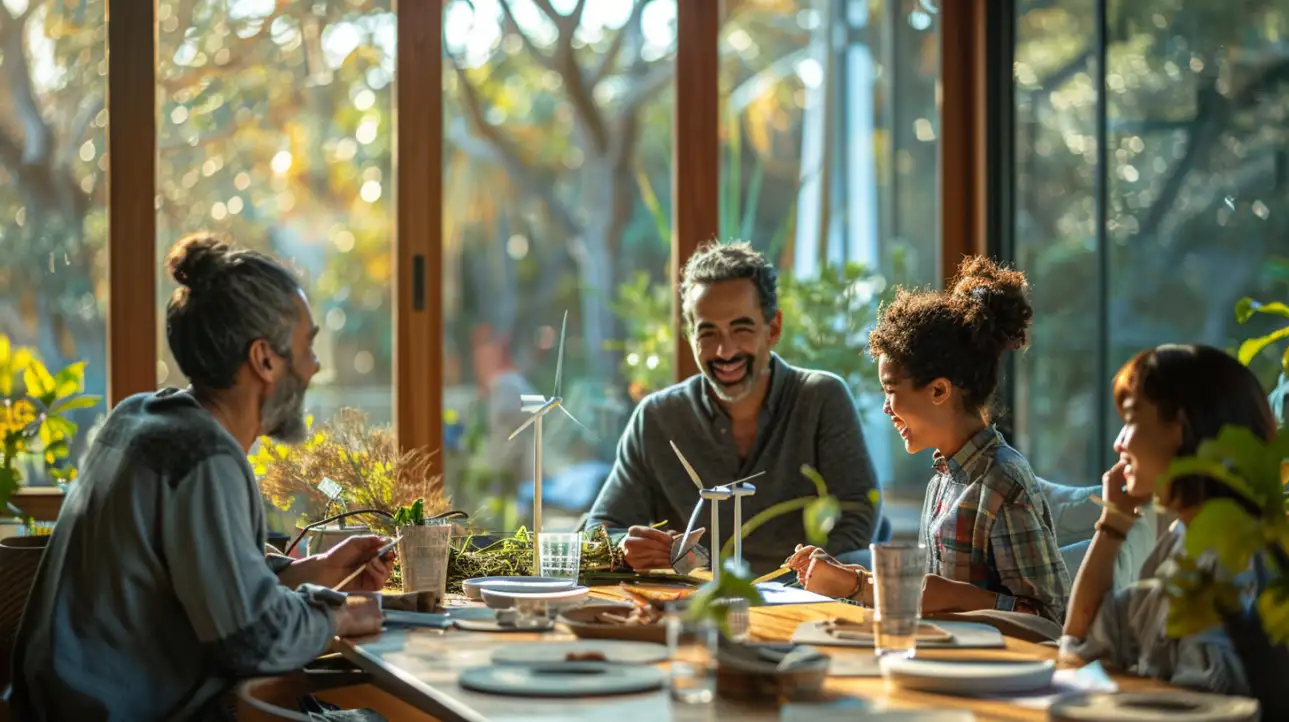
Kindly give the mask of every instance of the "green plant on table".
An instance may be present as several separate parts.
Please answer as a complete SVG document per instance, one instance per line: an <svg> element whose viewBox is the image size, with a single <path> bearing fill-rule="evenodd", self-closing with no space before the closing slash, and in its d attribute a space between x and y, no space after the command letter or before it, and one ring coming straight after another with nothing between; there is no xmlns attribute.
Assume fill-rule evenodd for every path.
<svg viewBox="0 0 1289 722"><path fill-rule="evenodd" d="M277 508L289 510L299 503L303 503L305 521L320 520L334 512L337 502L322 492L317 485L324 479L331 479L339 486L345 506L351 509L378 509L392 514L394 509L420 501L425 516L434 516L450 510L450 500L445 492L442 475L434 470L436 452L423 449L403 450L390 426L369 426L365 415L353 409L343 408L330 420L315 429L312 417L306 419L310 432L303 444L283 444L266 437L259 440L259 448L248 457L264 495ZM378 533L391 533L394 527L388 518L369 514L371 528Z"/></svg>
<svg viewBox="0 0 1289 722"><path fill-rule="evenodd" d="M1270 569L1269 581L1257 596L1256 607L1265 636L1274 646L1289 643L1289 529L1281 470L1283 461L1289 454L1289 429L1281 429L1272 442L1266 443L1245 427L1227 426L1213 439L1202 442L1194 456L1175 459L1159 481L1159 495L1166 499L1169 486L1179 477L1204 476L1234 492L1245 504L1230 498L1217 498L1206 501L1186 529L1185 552L1169 582L1170 605L1168 625L1169 633L1178 637L1195 634L1220 624L1242 611L1240 590L1233 578L1248 569L1255 556L1261 556ZM1200 562L1201 557L1211 552L1216 557L1216 566Z"/></svg>
<svg viewBox="0 0 1289 722"><path fill-rule="evenodd" d="M1289 346L1287 346L1280 359L1280 371L1274 388L1268 397L1278 423L1283 426L1286 421L1286 398L1289 394ZM1266 348L1284 339L1289 337L1289 323L1279 329L1258 337L1247 339L1241 343L1236 354L1241 363L1248 365ZM1242 325L1258 314L1263 314L1289 318L1289 305L1279 302L1262 303L1246 297L1239 300L1235 307L1236 320Z"/></svg>
<svg viewBox="0 0 1289 722"><path fill-rule="evenodd" d="M456 541L450 550L447 582L448 592L460 593L462 582L468 579L487 576L530 576L533 562L533 541L531 533L521 526L513 535L492 541L481 548L475 542L475 536L467 535ZM602 525L582 534L581 573L599 573L611 571L623 565L623 554Z"/></svg>
<svg viewBox="0 0 1289 722"><path fill-rule="evenodd" d="M19 490L24 478L19 462L28 458L37 460L51 478L61 483L71 482L77 475L77 467L69 461L70 444L79 428L68 416L72 411L95 407L102 399L98 396L83 394L85 362L75 362L52 375L32 348L12 346L9 336L0 334L0 509L5 508L13 494Z"/></svg>

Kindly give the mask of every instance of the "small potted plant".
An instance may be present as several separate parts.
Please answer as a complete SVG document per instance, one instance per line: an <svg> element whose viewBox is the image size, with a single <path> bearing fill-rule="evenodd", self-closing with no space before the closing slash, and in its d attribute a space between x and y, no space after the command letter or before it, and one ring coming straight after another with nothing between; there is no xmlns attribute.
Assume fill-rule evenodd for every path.
<svg viewBox="0 0 1289 722"><path fill-rule="evenodd" d="M264 437L249 458L266 499L279 510L303 509L296 540L288 548L288 555L305 533L313 534L308 553L321 553L353 534L391 534L395 532L394 511L419 499L424 517L435 517L451 510L441 474L434 471L435 452L422 449L402 451L390 426L369 426L365 415L353 409L341 409L331 420L315 428L312 418L307 419L310 432L306 441L297 445L285 445ZM361 515L365 523L356 525L346 520Z"/></svg>
<svg viewBox="0 0 1289 722"><path fill-rule="evenodd" d="M1243 664L1253 696L1260 701L1263 719L1289 719L1289 687L1284 684L1285 670L1289 670L1289 519L1286 515L1283 463L1289 455L1289 429L1281 429L1271 443L1265 443L1245 427L1225 427L1216 438L1203 442L1194 456L1175 459L1161 480L1161 493L1177 478L1200 474L1230 489L1238 498L1215 498L1205 502L1186 530L1185 551L1169 581L1169 634L1180 638L1220 626L1226 630ZM1255 602L1247 605L1235 577L1254 567L1257 585Z"/></svg>

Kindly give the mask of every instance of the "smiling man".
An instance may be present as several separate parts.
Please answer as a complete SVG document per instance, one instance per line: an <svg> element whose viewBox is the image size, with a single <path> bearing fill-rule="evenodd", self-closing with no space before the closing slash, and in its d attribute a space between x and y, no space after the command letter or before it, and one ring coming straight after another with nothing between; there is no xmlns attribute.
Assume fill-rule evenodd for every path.
<svg viewBox="0 0 1289 722"><path fill-rule="evenodd" d="M815 485L801 474L802 464L816 468L846 509L829 535L827 549L834 555L867 547L877 515L868 498L876 483L853 399L843 380L830 373L793 367L773 352L783 332L775 269L746 242L702 247L686 264L680 291L685 325L701 374L645 398L634 412L619 443L615 465L588 516L587 525L629 530L622 542L628 564L636 570L670 568L675 533L684 529L699 493L670 446L674 441L708 488L763 472L754 482L757 494L743 501L745 520L777 503L817 495ZM766 572L777 568L806 535L801 513L781 515L756 529L744 541L744 557L755 572ZM721 517L722 545L733 531L733 504L723 503ZM666 530L650 528L661 521Z"/></svg>

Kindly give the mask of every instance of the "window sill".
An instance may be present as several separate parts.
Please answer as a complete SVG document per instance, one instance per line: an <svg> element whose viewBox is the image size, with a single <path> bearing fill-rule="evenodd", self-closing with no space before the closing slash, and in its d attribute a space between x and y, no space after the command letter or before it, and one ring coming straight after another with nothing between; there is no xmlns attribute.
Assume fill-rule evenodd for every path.
<svg viewBox="0 0 1289 722"><path fill-rule="evenodd" d="M65 494L61 489L54 487L22 487L10 499L11 504L23 512L24 517L29 517L37 521L52 522L56 520L64 500Z"/></svg>

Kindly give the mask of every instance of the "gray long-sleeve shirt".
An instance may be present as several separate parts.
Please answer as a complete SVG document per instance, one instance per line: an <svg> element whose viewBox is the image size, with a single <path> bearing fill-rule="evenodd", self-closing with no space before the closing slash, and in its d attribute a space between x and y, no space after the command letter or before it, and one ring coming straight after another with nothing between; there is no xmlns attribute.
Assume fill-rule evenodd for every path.
<svg viewBox="0 0 1289 722"><path fill-rule="evenodd" d="M203 720L219 717L223 694L238 677L284 672L301 667L322 652L335 632L332 616L324 604L313 601L307 585L296 591L281 586L265 554L266 533L259 490L240 444L187 392L172 389L127 398L110 414L65 502L33 586L16 641L12 707L23 722L147 722L153 720Z"/></svg>
<svg viewBox="0 0 1289 722"><path fill-rule="evenodd" d="M743 500L743 521L777 503L818 494L815 485L799 471L804 463L815 467L827 483L830 493L859 507L844 512L829 536L827 550L834 555L866 547L873 532L876 513L868 494L876 488L875 473L865 445L855 404L845 382L831 373L795 368L772 354L770 389L759 415L756 440L747 459L740 459L729 419L713 399L706 379L700 374L645 398L634 412L619 443L615 464L588 516L587 527L603 524L612 529L667 521L669 528L683 530L698 499L698 491L668 443L673 440L709 488L765 470L767 474L754 480L757 495ZM754 572L765 573L779 566L806 537L801 512L790 512L758 528L744 540L744 557ZM733 534L733 503L721 502L721 545ZM705 509L699 524L709 527L710 511ZM715 546L710 527L704 545Z"/></svg>

